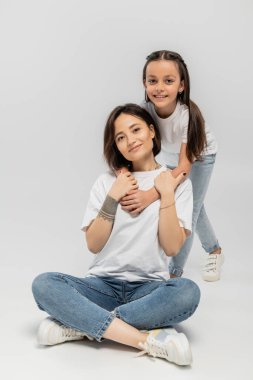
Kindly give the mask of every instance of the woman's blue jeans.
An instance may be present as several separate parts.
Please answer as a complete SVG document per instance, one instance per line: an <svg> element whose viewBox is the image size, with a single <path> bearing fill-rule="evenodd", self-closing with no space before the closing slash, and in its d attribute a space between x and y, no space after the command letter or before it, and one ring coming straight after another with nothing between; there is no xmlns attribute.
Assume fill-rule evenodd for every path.
<svg viewBox="0 0 253 380"><path fill-rule="evenodd" d="M189 279L179 278L161 281L131 282L122 281L109 277L91 277L79 278L65 274L54 272L40 274L33 280L32 289L35 300L39 308L66 326L76 329L89 335L100 341L111 322L116 317L141 330L147 330L171 326L183 321L193 314L198 305L200 297L200 291L197 285Z"/></svg>
<svg viewBox="0 0 253 380"><path fill-rule="evenodd" d="M217 238L206 213L204 205L204 201L215 162L216 154L205 155L203 161L195 161L192 166L190 174L190 178L192 182L193 194L193 205L192 228L192 233L186 240L183 246L177 255L172 258L169 265L169 272L177 276L181 276L183 272L183 269L193 244L194 233L197 232L203 248L208 253L212 253L215 249L220 248Z"/></svg>

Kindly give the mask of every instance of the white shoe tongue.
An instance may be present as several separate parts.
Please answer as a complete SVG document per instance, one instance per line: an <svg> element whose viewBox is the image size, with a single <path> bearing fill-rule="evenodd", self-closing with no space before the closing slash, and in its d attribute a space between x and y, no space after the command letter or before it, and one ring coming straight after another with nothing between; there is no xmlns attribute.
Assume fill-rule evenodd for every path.
<svg viewBox="0 0 253 380"><path fill-rule="evenodd" d="M152 337L154 337L157 341L164 342L166 340L170 339L173 335L174 334L169 334L169 330L163 329L158 329L160 330L156 330L152 331Z"/></svg>

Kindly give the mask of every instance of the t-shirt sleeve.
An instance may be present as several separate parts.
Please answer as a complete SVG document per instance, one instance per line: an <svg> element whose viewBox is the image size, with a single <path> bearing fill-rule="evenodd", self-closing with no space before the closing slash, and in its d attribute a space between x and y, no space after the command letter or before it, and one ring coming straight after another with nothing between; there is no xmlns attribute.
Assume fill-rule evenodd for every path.
<svg viewBox="0 0 253 380"><path fill-rule="evenodd" d="M182 143L187 143L188 124L189 122L189 113L188 109L185 109L182 114L181 117L181 122L180 122L182 130Z"/></svg>
<svg viewBox="0 0 253 380"><path fill-rule="evenodd" d="M90 196L87 204L83 219L81 226L82 231L83 230L90 225L91 222L96 218L98 213L101 208L103 203L106 196L106 191L104 185L103 187L103 182L102 177L99 177L95 183L94 184L90 192Z"/></svg>
<svg viewBox="0 0 253 380"><path fill-rule="evenodd" d="M188 179L178 186L178 187L175 194L175 204L180 226L190 231L192 230L192 220L193 202L192 185L190 179Z"/></svg>

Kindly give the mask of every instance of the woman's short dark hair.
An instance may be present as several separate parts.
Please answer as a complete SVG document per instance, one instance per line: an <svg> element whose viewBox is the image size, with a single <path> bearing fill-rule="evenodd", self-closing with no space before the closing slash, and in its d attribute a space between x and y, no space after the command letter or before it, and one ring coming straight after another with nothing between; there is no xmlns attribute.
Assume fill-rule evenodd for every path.
<svg viewBox="0 0 253 380"><path fill-rule="evenodd" d="M118 106L111 112L106 123L104 134L104 156L107 163L109 167L112 171L117 170L123 167L127 167L132 171L132 162L127 160L119 151L115 142L115 122L119 115L123 113L134 116L144 121L148 126L153 125L155 133L155 137L153 139L153 152L154 156L160 152L161 146L161 139L159 130L157 125L150 114L145 109L138 105L133 103L129 103L124 105Z"/></svg>

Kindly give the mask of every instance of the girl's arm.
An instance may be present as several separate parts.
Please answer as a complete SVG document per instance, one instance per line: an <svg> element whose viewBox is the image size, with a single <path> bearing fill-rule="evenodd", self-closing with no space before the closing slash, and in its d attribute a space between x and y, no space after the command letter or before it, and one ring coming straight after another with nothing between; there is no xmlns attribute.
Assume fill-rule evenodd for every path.
<svg viewBox="0 0 253 380"><path fill-rule="evenodd" d="M95 254L101 251L110 237L112 230L116 213L119 200L128 192L137 189L137 182L130 172L126 172L118 175L107 195L105 200L96 218L90 224L85 230L88 249Z"/></svg>
<svg viewBox="0 0 253 380"><path fill-rule="evenodd" d="M191 168L192 164L191 163L188 159L186 154L186 150L187 144L182 142L179 155L179 159L178 166L174 169L172 170L172 174L175 178L181 173L186 173L187 177L189 175Z"/></svg>
<svg viewBox="0 0 253 380"><path fill-rule="evenodd" d="M120 202L122 209L129 212L133 215L137 215L152 203L159 199L160 195L154 187L146 191L138 190L126 195ZM188 176L190 172L192 164L188 159L186 155L186 149L187 143L182 143L180 148L179 161L178 165L172 172L173 177L177 178L180 174L184 173ZM182 182L185 178L185 176L182 176Z"/></svg>
<svg viewBox="0 0 253 380"><path fill-rule="evenodd" d="M155 178L155 186L160 194L161 198L159 214L158 236L160 244L164 251L167 256L174 256L178 253L184 242L186 238L186 234L184 229L180 226L176 211L174 193L176 188L182 181L184 177L183 173L179 174L175 179L170 171L160 173L161 174Z"/></svg>
<svg viewBox="0 0 253 380"><path fill-rule="evenodd" d="M129 193L124 197L121 199L120 203L122 207L122 209L129 212L130 214L135 215L139 214L142 211L152 203L159 199L160 195L155 188L156 187L152 187L152 188L146 191L142 190L136 190Z"/></svg>

